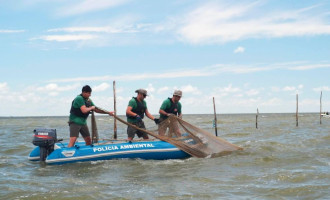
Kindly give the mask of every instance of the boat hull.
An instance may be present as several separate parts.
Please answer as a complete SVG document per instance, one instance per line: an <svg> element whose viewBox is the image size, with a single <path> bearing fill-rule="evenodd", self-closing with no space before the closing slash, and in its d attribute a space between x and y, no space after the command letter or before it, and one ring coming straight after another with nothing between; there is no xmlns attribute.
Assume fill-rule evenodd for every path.
<svg viewBox="0 0 330 200"><path fill-rule="evenodd" d="M48 164L62 164L78 162L91 161L103 160L120 159L151 159L155 160L178 159L184 159L190 157L190 155L171 144L166 142L157 140L155 141L137 141L132 143L115 141L108 142L101 142L94 145L86 146L84 142L78 142L74 147L68 148L66 143L56 143L54 151L48 155L45 161ZM31 161L40 161L40 147L35 147L37 148L33 149L28 158Z"/></svg>
<svg viewBox="0 0 330 200"><path fill-rule="evenodd" d="M326 118L330 118L330 115L328 114L321 114L322 117Z"/></svg>

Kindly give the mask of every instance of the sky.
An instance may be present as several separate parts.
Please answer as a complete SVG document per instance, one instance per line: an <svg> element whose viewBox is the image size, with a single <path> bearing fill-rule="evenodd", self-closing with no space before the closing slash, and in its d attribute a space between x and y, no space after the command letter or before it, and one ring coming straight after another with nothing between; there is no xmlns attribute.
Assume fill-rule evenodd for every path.
<svg viewBox="0 0 330 200"><path fill-rule="evenodd" d="M296 113L296 93L299 97L299 112L319 112L321 92L322 90L322 111L330 110L330 1L326 0L313 1L307 0L245 0L230 1L218 0L156 0L18 0L12 1L0 0L0 97L1 103L0 116L68 116L72 100L81 92L81 88L88 83L93 89L91 98L96 105L107 110L114 110L113 80L116 87L117 114L124 114L129 100L136 95L135 90L141 88L147 89L149 95L146 99L149 113L158 114L160 106L165 99L172 96L175 89L183 90L181 101L183 114L213 114L213 97L217 113L256 113L257 109L262 113Z"/></svg>

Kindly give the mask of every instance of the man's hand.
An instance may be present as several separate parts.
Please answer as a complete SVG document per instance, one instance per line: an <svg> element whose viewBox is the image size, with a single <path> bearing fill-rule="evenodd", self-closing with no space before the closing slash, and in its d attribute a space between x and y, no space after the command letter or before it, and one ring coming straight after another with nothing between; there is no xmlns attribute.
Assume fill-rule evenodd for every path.
<svg viewBox="0 0 330 200"><path fill-rule="evenodd" d="M159 119L158 118L154 118L154 122L156 123L157 126L159 123Z"/></svg>
<svg viewBox="0 0 330 200"><path fill-rule="evenodd" d="M135 116L135 117L138 122L142 121L142 118L138 115Z"/></svg>

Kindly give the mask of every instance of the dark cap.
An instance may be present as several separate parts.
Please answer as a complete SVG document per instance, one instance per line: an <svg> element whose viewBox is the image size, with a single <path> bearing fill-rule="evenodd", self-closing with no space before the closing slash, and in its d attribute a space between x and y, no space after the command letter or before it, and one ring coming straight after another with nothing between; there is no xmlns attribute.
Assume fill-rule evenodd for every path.
<svg viewBox="0 0 330 200"><path fill-rule="evenodd" d="M134 92L143 94L147 96L148 96L147 93L148 92L144 89L138 89Z"/></svg>
<svg viewBox="0 0 330 200"><path fill-rule="evenodd" d="M84 87L83 85L82 92L92 92L92 90L90 86L89 85L85 85Z"/></svg>

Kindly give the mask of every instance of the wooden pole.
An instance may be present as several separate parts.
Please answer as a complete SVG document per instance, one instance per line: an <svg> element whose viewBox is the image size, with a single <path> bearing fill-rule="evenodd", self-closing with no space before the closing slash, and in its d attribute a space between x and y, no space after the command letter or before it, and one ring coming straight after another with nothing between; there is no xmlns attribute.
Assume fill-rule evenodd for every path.
<svg viewBox="0 0 330 200"><path fill-rule="evenodd" d="M115 81L113 81L113 89L114 103L114 111L115 115L117 114L116 109L116 94ZM117 139L117 127L116 118L114 118L114 139Z"/></svg>
<svg viewBox="0 0 330 200"><path fill-rule="evenodd" d="M217 123L216 110L215 103L215 99L213 96L213 100L214 114L214 121L215 131L215 135L218 136L217 131Z"/></svg>
<svg viewBox="0 0 330 200"><path fill-rule="evenodd" d="M258 119L259 111L257 107L256 121L256 129L258 129Z"/></svg>
<svg viewBox="0 0 330 200"><path fill-rule="evenodd" d="M298 92L296 95L296 125L298 128Z"/></svg>
<svg viewBox="0 0 330 200"><path fill-rule="evenodd" d="M322 112L322 92L321 90L320 99L320 124L322 124L322 119L321 121L322 118L322 114L321 116Z"/></svg>
<svg viewBox="0 0 330 200"><path fill-rule="evenodd" d="M98 143L98 139L99 139L97 127L95 115L93 110L92 112L91 120L92 132L92 144L97 143Z"/></svg>

